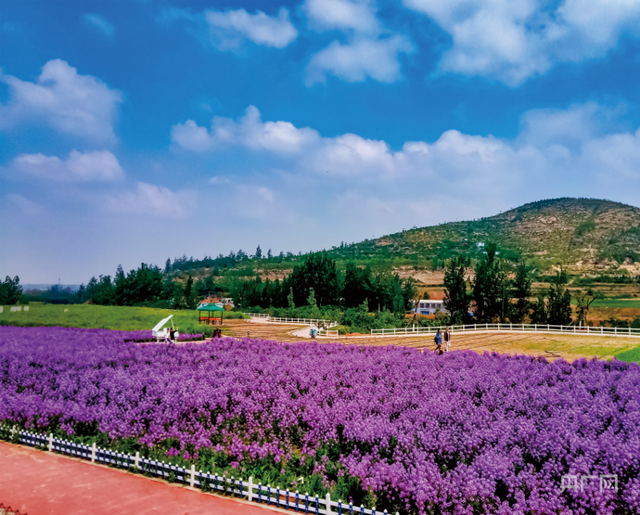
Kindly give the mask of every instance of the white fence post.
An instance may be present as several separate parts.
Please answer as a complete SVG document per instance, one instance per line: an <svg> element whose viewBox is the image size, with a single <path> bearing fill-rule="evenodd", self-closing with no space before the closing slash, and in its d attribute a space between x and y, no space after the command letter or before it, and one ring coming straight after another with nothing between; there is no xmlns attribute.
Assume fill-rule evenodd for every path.
<svg viewBox="0 0 640 515"><path fill-rule="evenodd" d="M91 462L94 463L96 462L97 456L97 447L95 441L92 445L91 450Z"/></svg>
<svg viewBox="0 0 640 515"><path fill-rule="evenodd" d="M140 458L139 452L136 452L134 459L134 467L137 469L141 468L139 464Z"/></svg>
<svg viewBox="0 0 640 515"><path fill-rule="evenodd" d="M252 501L253 497L253 479L251 475L248 479L248 483L247 485L248 489L247 498L248 501Z"/></svg>
<svg viewBox="0 0 640 515"><path fill-rule="evenodd" d="M196 473L194 464L191 465L190 474L190 484L191 488L194 488L195 486L195 473Z"/></svg>
<svg viewBox="0 0 640 515"><path fill-rule="evenodd" d="M331 512L331 502L330 493L327 493L325 499L325 514L330 514Z"/></svg>
<svg viewBox="0 0 640 515"><path fill-rule="evenodd" d="M47 447L49 452L52 452L53 450L53 444L54 438L53 433L49 433L48 438L47 436L48 443Z"/></svg>

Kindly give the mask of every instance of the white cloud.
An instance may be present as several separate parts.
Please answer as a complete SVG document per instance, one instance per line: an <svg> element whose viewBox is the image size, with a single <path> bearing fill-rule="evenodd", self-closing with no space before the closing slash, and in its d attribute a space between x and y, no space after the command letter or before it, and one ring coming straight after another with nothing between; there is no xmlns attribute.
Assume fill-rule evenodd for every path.
<svg viewBox="0 0 640 515"><path fill-rule="evenodd" d="M98 14L92 13L84 13L81 17L84 22L88 24L93 28L99 31L108 37L113 37L115 34L115 27L102 16Z"/></svg>
<svg viewBox="0 0 640 515"><path fill-rule="evenodd" d="M579 61L603 56L616 45L623 34L640 35L640 2L625 0L563 0L557 3L551 3L545 0L452 0L445 2L434 0L404 0L404 4L409 8L427 15L436 21L452 38L452 47L445 52L439 65L439 71L457 73L470 76L479 75L499 80L511 86L518 86L531 77L545 73L557 62Z"/></svg>
<svg viewBox="0 0 640 515"><path fill-rule="evenodd" d="M7 202L14 206L18 211L19 213L30 216L42 214L45 211L41 205L18 194L7 194L6 197Z"/></svg>
<svg viewBox="0 0 640 515"><path fill-rule="evenodd" d="M137 182L135 190L104 196L104 207L109 211L119 213L134 213L166 218L181 218L186 215L193 200L193 194L188 191L179 191L175 192L165 187L141 182Z"/></svg>
<svg viewBox="0 0 640 515"><path fill-rule="evenodd" d="M386 142L362 138L354 134L346 134L331 138L324 138L315 130L307 127L299 129L287 121L262 121L258 109L250 105L246 110L244 116L235 121L229 118L214 117L210 130L199 126L192 120L173 126L170 139L177 145L185 149L198 152L229 149L235 147L240 147L258 151L265 151L277 156L297 162L306 169L321 174L353 175L373 173L388 174L393 173L397 165L398 154L392 152Z"/></svg>
<svg viewBox="0 0 640 515"><path fill-rule="evenodd" d="M405 35L395 34L385 28L377 17L377 8L375 0L307 0L302 8L308 19L310 28L319 31L338 30L344 32L348 38L346 43L335 40L322 50L313 55L307 67L305 81L308 86L319 82L324 83L328 73L348 82L361 82L369 78L380 82L391 83L401 78L399 54L414 52L413 45Z"/></svg>
<svg viewBox="0 0 640 515"><path fill-rule="evenodd" d="M328 173L332 175L362 175L371 179L391 177L402 167L402 153L393 153L388 144L383 141L367 139L355 134L345 134L332 138L323 138L321 145L312 152L303 157L303 162L317 173Z"/></svg>
<svg viewBox="0 0 640 515"><path fill-rule="evenodd" d="M178 124L172 127L171 134L172 142L186 149L196 151L203 151L226 146L235 146L240 145L255 149L261 149L284 153L293 153L301 150L314 142L319 140L320 136L315 130L308 128L299 129L289 122L280 121L274 122L261 122L259 110L253 106L249 106L245 111L245 115L236 122L229 118L217 117L213 118L210 130L199 126L192 120L188 120L183 124Z"/></svg>
<svg viewBox="0 0 640 515"><path fill-rule="evenodd" d="M257 10L255 14L250 14L244 9L220 11L212 9L197 13L187 9L173 8L164 9L157 19L158 23L169 24L175 22L184 22L187 26L187 30L206 45L211 45L222 51L237 50L246 40L258 45L277 48L285 48L297 38L298 32L290 20L289 11L283 7L278 11L277 16L270 16L261 11Z"/></svg>
<svg viewBox="0 0 640 515"><path fill-rule="evenodd" d="M61 133L75 136L99 144L111 143L115 141L113 125L117 112L118 104L122 102L122 95L119 91L111 89L97 78L89 75L79 75L76 69L59 59L47 61L35 83L21 80L12 76L0 74L0 80L9 85L10 97L7 104L0 104L0 129L6 130L25 123L44 123Z"/></svg>
<svg viewBox="0 0 640 515"><path fill-rule="evenodd" d="M281 8L277 16L271 17L259 10L254 14L249 14L244 9L223 11L209 10L204 13L204 17L208 26L211 43L220 50L232 50L238 48L246 40L268 47L283 48L287 46L296 39L298 32L289 19L289 11L285 8Z"/></svg>
<svg viewBox="0 0 640 515"><path fill-rule="evenodd" d="M411 53L414 49L408 38L398 35L383 39L365 39L346 44L334 41L326 48L313 56L307 68L306 84L311 85L318 82L325 82L328 73L349 82L363 82L369 77L379 82L390 83L399 79L401 75L398 57L400 53Z"/></svg>
<svg viewBox="0 0 640 515"><path fill-rule="evenodd" d="M368 0L351 1L347 0L306 0L302 7L303 11L308 18L310 27L317 31L336 30L351 30L361 33L378 34L382 29L381 24L376 16L377 8L374 1Z"/></svg>
<svg viewBox="0 0 640 515"><path fill-rule="evenodd" d="M22 154L16 157L13 162L13 167L16 171L38 177L56 181L77 182L85 182L92 181L109 182L121 180L125 175L116 157L110 152L105 150L83 153L73 150L64 161L56 156L47 156L40 153L34 154Z"/></svg>
<svg viewBox="0 0 640 515"><path fill-rule="evenodd" d="M292 192L316 188L325 195L339 179L340 189L356 188L366 198L387 198L383 204L371 203L381 214L387 207L395 213L402 213L394 202L419 202L420 196L453 197L461 209L464 202L487 201L504 208L506 200L527 194L524 199L575 194L576 188L581 195L602 196L607 190L593 190L593 184L607 184L613 188L616 178L623 177L627 183L640 187L640 130L632 133L616 129L615 121L620 108L609 108L592 103L571 106L563 110L534 110L522 115L520 135L512 139L465 134L455 130L446 131L434 142L407 141L400 150L394 150L385 141L368 139L353 133L324 138L312 128L298 128L286 121L264 122L253 105L240 119L215 118L210 130L191 124L191 130L205 142L198 150L238 152L248 161L259 164L251 166L255 173L274 178L273 169L284 169L277 180ZM186 124L174 126L173 140L180 145L176 135ZM185 130L182 147L191 149ZM285 133L288 137L268 138L273 134ZM583 129L572 131L577 124Z"/></svg>

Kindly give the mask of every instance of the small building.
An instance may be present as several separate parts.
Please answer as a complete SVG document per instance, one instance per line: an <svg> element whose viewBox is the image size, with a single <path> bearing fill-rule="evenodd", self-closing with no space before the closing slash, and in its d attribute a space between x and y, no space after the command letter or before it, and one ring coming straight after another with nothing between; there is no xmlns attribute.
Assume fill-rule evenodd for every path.
<svg viewBox="0 0 640 515"><path fill-rule="evenodd" d="M443 300L422 299L418 301L415 311L417 314L428 315L432 315L437 313L435 312L446 313L449 311L444 307Z"/></svg>
<svg viewBox="0 0 640 515"><path fill-rule="evenodd" d="M415 305L414 312L423 315L433 315L437 312L445 314L449 312L444 305L444 291L437 291L435 292L429 292L429 299L420 299Z"/></svg>

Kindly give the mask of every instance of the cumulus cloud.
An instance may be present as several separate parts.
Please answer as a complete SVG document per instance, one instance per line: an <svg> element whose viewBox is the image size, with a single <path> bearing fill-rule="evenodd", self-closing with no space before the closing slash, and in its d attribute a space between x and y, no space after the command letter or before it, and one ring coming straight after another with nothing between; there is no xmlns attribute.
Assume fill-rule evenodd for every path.
<svg viewBox="0 0 640 515"><path fill-rule="evenodd" d="M9 101L5 104L0 104L0 129L6 130L22 124L44 123L62 134L72 135L91 142L102 144L115 142L113 125L117 112L118 104L122 102L122 95L119 91L111 89L96 77L78 74L77 70L62 60L57 59L46 62L40 75L35 82L23 81L15 77L0 73L0 80L9 86Z"/></svg>
<svg viewBox="0 0 640 515"><path fill-rule="evenodd" d="M175 192L165 187L137 181L135 190L105 196L104 207L109 211L117 213L128 213L143 214L155 217L172 218L183 218L189 210L189 206L192 202L193 196L189 191L179 191Z"/></svg>
<svg viewBox="0 0 640 515"><path fill-rule="evenodd" d="M55 181L74 182L87 182L91 181L110 182L121 180L125 175L116 157L110 152L105 150L83 153L73 150L67 158L63 160L56 156L47 156L41 153L33 154L22 154L16 157L13 162L13 168L19 172L38 177Z"/></svg>
<svg viewBox="0 0 640 515"><path fill-rule="evenodd" d="M287 46L297 38L297 31L289 19L289 11L285 8L281 8L276 17L270 17L260 10L253 14L249 14L244 9L223 11L209 10L205 12L205 19L209 27L209 31L212 43L220 50L226 50L238 48L246 39L256 44L270 47L283 48Z"/></svg>
<svg viewBox="0 0 640 515"><path fill-rule="evenodd" d="M192 120L188 120L183 124L178 124L172 127L171 134L172 142L186 149L196 151L203 151L226 146L245 146L250 148L267 150L284 153L293 153L301 150L320 138L319 134L315 130L308 128L299 129L289 122L282 121L270 122L262 122L259 110L253 106L249 106L246 110L244 116L235 121L229 118L219 117L214 117L210 129L199 126Z"/></svg>
<svg viewBox="0 0 640 515"><path fill-rule="evenodd" d="M334 41L326 48L313 56L306 70L306 84L310 85L320 82L325 82L327 73L350 82L363 82L369 77L379 82L390 83L401 78L400 65L398 58L400 53L409 53L413 51L413 46L405 36L396 35L388 38L380 39L365 39L346 44Z"/></svg>
<svg viewBox="0 0 640 515"><path fill-rule="evenodd" d="M113 37L115 34L115 27L102 16L98 14L92 13L86 13L81 16L83 21L93 28L97 30L108 37Z"/></svg>
<svg viewBox="0 0 640 515"><path fill-rule="evenodd" d="M193 122L174 126L172 136L175 145L195 151L228 152L238 151L254 155L265 171L279 167L289 171L293 181L312 181L330 184L339 177L341 187L357 187L363 196L368 189L378 195L382 187L390 200L412 199L419 192L432 191L441 196L451 195L467 201L483 196L503 204L503 196L512 198L517 191L526 191L532 195L549 196L549 185L560 184L613 184L618 173L640 186L640 130L633 132L615 130L616 124L608 124L610 130L602 131L602 120L616 119L620 109L589 103L570 106L563 110L534 110L522 115L520 135L511 139L497 138L490 135L473 135L454 130L445 131L434 142L408 141L397 151L384 141L364 138L356 134L345 134L325 138L312 128L298 128L286 121L262 121L258 110L252 106L238 119L214 118L211 128L199 127ZM579 131L570 130L576 123L585 129ZM195 144L188 138L191 132L194 136Z"/></svg>
<svg viewBox="0 0 640 515"><path fill-rule="evenodd" d="M227 150L235 146L259 152L263 151L290 161L293 167L321 174L349 176L359 176L364 180L390 179L413 168L422 166L426 160L436 161L441 158L446 160L450 154L467 156L471 159L479 158L489 166L494 163L495 155L504 144L492 137L467 136L455 131L449 131L433 144L422 142L407 142L401 151L394 152L385 141L364 138L356 134L349 133L333 137L323 137L315 130L309 127L299 128L286 121L262 121L258 108L251 106L246 109L244 116L236 119L214 117L210 129L199 126L192 120L173 126L170 139L178 146L196 152Z"/></svg>
<svg viewBox="0 0 640 515"><path fill-rule="evenodd" d="M297 38L298 32L290 20L289 11L283 7L278 12L277 16L270 16L259 10L254 14L250 14L244 9L220 11L211 9L198 14L188 10L175 8L165 9L157 20L162 23L185 22L190 26L190 32L206 44L210 44L222 51L235 50L242 46L246 40L258 45L276 48L285 48Z"/></svg>
<svg viewBox="0 0 640 515"><path fill-rule="evenodd" d="M302 10L307 17L311 28L318 31L337 30L345 31L351 30L362 34L366 33L376 35L383 29L376 16L377 8L374 1L366 0L353 1L347 0L308 0L302 5Z"/></svg>
<svg viewBox="0 0 640 515"><path fill-rule="evenodd" d="M259 110L253 106L248 106L244 116L236 120L214 116L210 129L199 126L192 120L173 126L170 136L174 144L184 149L199 152L218 150L240 147L258 151L264 151L298 163L306 169L318 173L329 173L333 175L348 175L367 174L375 171L382 174L393 173L397 165L395 161L400 158L392 151L386 142L362 138L355 134L346 134L331 138L324 138L315 130L309 127L299 128L286 121L262 121Z"/></svg>
<svg viewBox="0 0 640 515"><path fill-rule="evenodd" d="M544 0L514 0L507 2L500 0L453 0L446 2L434 0L404 0L404 4L410 9L426 14L438 23L452 38L452 47L445 52L439 65L439 71L457 73L469 76L479 75L499 80L511 86L518 86L531 77L546 73L555 63L577 61L600 57L616 46L622 35L627 34L640 35L640 3L623 0L562 0L557 3L550 3Z"/></svg>
<svg viewBox="0 0 640 515"><path fill-rule="evenodd" d="M332 75L349 82L361 82L369 78L380 82L391 83L401 78L399 55L403 53L411 53L414 49L412 44L406 36L392 33L386 29L376 16L377 8L375 1L365 0L307 0L302 8L309 21L309 26L317 31L340 30L347 36L347 42L334 41L325 48L312 56L306 70L305 82L309 86L319 82L325 83L327 75Z"/></svg>
<svg viewBox="0 0 640 515"><path fill-rule="evenodd" d="M585 104L577 104L565 109L535 109L524 113L520 120L520 134L518 139L522 143L533 145L540 148L550 146L563 146L576 151L584 142L616 131L624 107L610 108L598 104L594 102L589 102Z"/></svg>

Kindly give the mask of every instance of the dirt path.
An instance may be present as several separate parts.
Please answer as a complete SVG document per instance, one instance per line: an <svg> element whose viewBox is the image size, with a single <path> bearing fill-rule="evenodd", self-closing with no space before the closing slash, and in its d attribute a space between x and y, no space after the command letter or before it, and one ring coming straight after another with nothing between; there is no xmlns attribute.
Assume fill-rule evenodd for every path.
<svg viewBox="0 0 640 515"><path fill-rule="evenodd" d="M207 494L184 487L148 478L58 455L0 441L0 503L30 515L111 515L125 513L140 515L152 514L173 515L202 514L209 513L219 515L267 515L275 511L254 504Z"/></svg>
<svg viewBox="0 0 640 515"><path fill-rule="evenodd" d="M570 361L581 358L592 358L611 359L617 354L640 345L640 338L630 338L610 336L530 333L475 333L457 334L453 333L452 350L463 350L467 349L482 353L486 351L510 354L526 354L540 356L553 360L561 357ZM223 334L236 337L248 337L287 342L309 341L307 339L289 333L302 329L300 325L285 325L260 322L250 322L239 320L232 320L224 323ZM425 350L435 350L432 336L385 337L379 338L365 336L361 338L351 338L339 337L317 340L323 342L335 342L347 344L379 346L394 345L410 347Z"/></svg>

